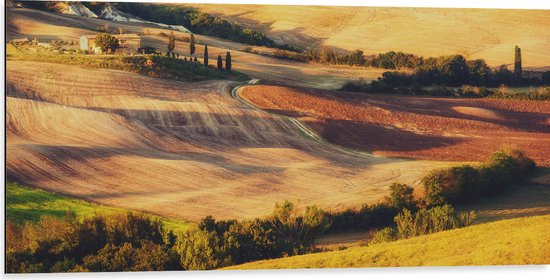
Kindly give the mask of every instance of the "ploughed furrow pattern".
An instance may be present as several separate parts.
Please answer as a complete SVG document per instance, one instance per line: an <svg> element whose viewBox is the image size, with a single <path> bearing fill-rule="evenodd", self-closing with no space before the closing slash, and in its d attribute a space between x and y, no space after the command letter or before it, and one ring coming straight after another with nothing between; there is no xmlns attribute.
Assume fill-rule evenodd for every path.
<svg viewBox="0 0 550 280"><path fill-rule="evenodd" d="M7 172L10 178L21 183L104 204L151 212L171 217L194 220L210 215L220 218L250 218L269 214L274 204L285 199L297 201L303 206L315 204L327 209L340 209L380 200L387 194L389 184L395 181L416 184L420 176L435 167L449 163L358 156L307 139L286 118L246 107L229 95L234 82L214 81L187 83L151 78L132 73L35 62L7 61Z"/></svg>
<svg viewBox="0 0 550 280"><path fill-rule="evenodd" d="M257 85L246 87L240 97L264 110L296 117L309 125L331 143L371 152L377 155L448 161L483 161L496 150L502 148L515 148L523 150L540 165L550 166L550 101L507 100L484 98L446 98L338 92L322 90L305 90L286 87Z"/></svg>

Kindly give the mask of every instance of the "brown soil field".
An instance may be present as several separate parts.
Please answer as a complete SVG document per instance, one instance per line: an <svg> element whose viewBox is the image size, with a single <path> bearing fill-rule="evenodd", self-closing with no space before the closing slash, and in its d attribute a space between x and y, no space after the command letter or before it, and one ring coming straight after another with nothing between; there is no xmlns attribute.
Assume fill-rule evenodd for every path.
<svg viewBox="0 0 550 280"><path fill-rule="evenodd" d="M295 117L302 120L330 142L371 152L377 155L448 161L483 161L489 154L502 147L517 148L523 150L540 165L550 166L550 101L530 101L482 99L440 98L347 93L321 90L304 90L273 86L249 86L242 89L241 97L262 109Z"/></svg>
<svg viewBox="0 0 550 280"><path fill-rule="evenodd" d="M242 23L246 26L266 33L280 43L288 43L304 47L316 46L320 44L336 48L348 50L360 49L369 55L393 50L417 54L423 56L433 56L454 54L458 53L472 59L483 58L492 66L513 63L513 49L516 44L522 48L523 66L538 67L550 66L550 32L547 27L550 23L550 12L543 10L468 9L402 8L376 7L287 6L281 5L235 5L183 4Z"/></svg>
<svg viewBox="0 0 550 280"><path fill-rule="evenodd" d="M208 36L196 35L198 42L196 49L196 57L202 61L204 49L204 44L208 44L210 64L214 64L219 53L224 57L227 51L231 51L232 57L233 69L243 72L253 77L279 84L330 89L340 88L346 81L360 79L373 80L380 76L385 70L381 69L369 69L362 67L332 66L310 63L302 63L277 59L263 55L249 53L241 51L246 45ZM98 19L56 14L37 10L19 8L7 10L7 28L6 32L7 40L22 38L36 38L43 42L49 42L55 40L79 41L80 36L98 33L95 29L107 24L113 31L120 27L128 33L134 33L149 34L142 36L142 46L153 46L158 50L166 52L167 38L157 36L161 32L167 33L171 31L142 23L124 23ZM175 51L180 54L189 56L189 43L177 41ZM253 46L259 53L271 54L275 49ZM174 31L176 38L189 37L187 33Z"/></svg>
<svg viewBox="0 0 550 280"><path fill-rule="evenodd" d="M104 204L151 212L166 216L194 220L210 215L220 218L250 218L269 214L275 203L288 198L302 206L313 205L336 210L377 201L387 195L389 183L400 182L418 185L418 178L435 167L448 166L446 162L418 161L362 156L343 152L331 146L306 139L297 128L285 118L247 107L230 96L230 88L236 84L226 81L187 83L150 78L127 72L99 69L86 69L68 65L7 60L7 176L20 183Z"/></svg>

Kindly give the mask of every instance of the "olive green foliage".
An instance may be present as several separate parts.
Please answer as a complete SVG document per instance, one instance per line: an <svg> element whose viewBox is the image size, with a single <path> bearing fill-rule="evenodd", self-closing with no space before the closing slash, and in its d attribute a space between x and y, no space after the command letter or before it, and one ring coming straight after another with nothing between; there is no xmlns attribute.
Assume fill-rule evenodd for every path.
<svg viewBox="0 0 550 280"><path fill-rule="evenodd" d="M49 216L42 217L38 223L27 223L23 225L16 225L7 220L6 241L7 272L48 272L75 271L120 271L143 270L161 270L178 269L180 266L176 255L172 249L176 239L172 232L165 230L160 220L130 213L117 215L106 218L102 216L95 216L79 222L74 215L68 214L63 220Z"/></svg>
<svg viewBox="0 0 550 280"><path fill-rule="evenodd" d="M445 205L426 209L428 208L421 209L415 213L405 209L395 217L396 227L396 238L408 238L421 235L429 234L446 230L463 227L471 225L476 216L475 212L455 212L454 208L450 205ZM388 235L388 233L381 233L381 235Z"/></svg>
<svg viewBox="0 0 550 280"><path fill-rule="evenodd" d="M94 43L96 46L100 47L103 52L114 52L118 46L119 45L119 41L113 36L107 33L103 33L96 36Z"/></svg>
<svg viewBox="0 0 550 280"><path fill-rule="evenodd" d="M388 204L398 209L402 209L405 208L410 209L415 208L416 204L413 194L414 188L405 184L394 183L389 187L390 191L390 195L387 199Z"/></svg>
<svg viewBox="0 0 550 280"><path fill-rule="evenodd" d="M224 266L243 263L263 259L273 258L310 252L313 248L314 240L320 235L324 233L329 226L329 222L323 211L315 207L307 207L301 216L295 209L293 203L286 201L281 204L276 204L273 214L268 219L258 219L239 222L234 220L224 221L217 221L209 216L200 221L196 229L189 231L178 238L175 248L180 256L180 263L184 269L193 270L212 269Z"/></svg>
<svg viewBox="0 0 550 280"><path fill-rule="evenodd" d="M397 234L395 228L391 227L386 227L382 229L375 232L374 236L372 238L369 242L369 244L375 244L380 243L389 242L393 241L397 239Z"/></svg>
<svg viewBox="0 0 550 280"><path fill-rule="evenodd" d="M475 167L468 165L435 170L421 179L425 190L426 198L426 203L430 205L441 205L447 203L459 203L472 201L481 196L491 196L502 192L513 185L522 184L535 168L535 163L523 153L517 150L502 150L492 154L488 160L480 166Z"/></svg>

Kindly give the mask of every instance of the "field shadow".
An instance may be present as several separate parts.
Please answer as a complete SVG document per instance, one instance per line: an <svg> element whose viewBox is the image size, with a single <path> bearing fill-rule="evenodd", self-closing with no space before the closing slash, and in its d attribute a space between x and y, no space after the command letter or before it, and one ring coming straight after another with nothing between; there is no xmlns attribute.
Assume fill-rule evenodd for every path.
<svg viewBox="0 0 550 280"><path fill-rule="evenodd" d="M550 184L542 184L532 182L526 185L513 187L505 193L497 197L480 199L479 201L460 206L458 210L466 211L473 210L477 212L477 222L481 223L505 219L542 215L546 215L550 214Z"/></svg>
<svg viewBox="0 0 550 280"><path fill-rule="evenodd" d="M323 137L332 143L344 146L352 147L370 152L381 151L403 152L427 150L439 147L455 145L465 141L459 138L428 135L424 135L388 126L387 127L363 122L343 120L327 119L324 128Z"/></svg>

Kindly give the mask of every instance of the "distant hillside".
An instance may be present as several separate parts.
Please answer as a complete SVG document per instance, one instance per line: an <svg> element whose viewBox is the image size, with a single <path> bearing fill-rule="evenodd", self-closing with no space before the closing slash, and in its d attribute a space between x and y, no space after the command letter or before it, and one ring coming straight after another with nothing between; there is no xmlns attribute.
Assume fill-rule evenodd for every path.
<svg viewBox="0 0 550 280"><path fill-rule="evenodd" d="M539 10L457 9L395 8L295 6L184 4L214 15L220 15L230 21L237 21L245 26L263 32L279 43L287 43L301 47L307 47L321 44L347 50L362 49L367 55L394 50L426 56L435 56L458 53L462 54L469 58L484 58L489 64L494 66L513 63L515 44L522 48L524 66L537 67L550 66L550 12Z"/></svg>
<svg viewBox="0 0 550 280"><path fill-rule="evenodd" d="M550 236L548 232L550 228L550 215L525 218L519 218L478 225L394 242L377 244L372 246L354 247L346 250L304 255L250 263L226 269L273 269L316 268L372 267L403 266L454 266L475 265L546 264L550 262Z"/></svg>

